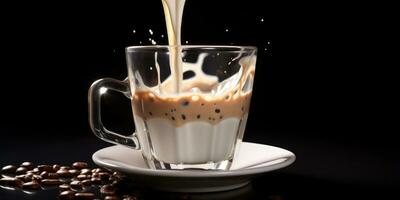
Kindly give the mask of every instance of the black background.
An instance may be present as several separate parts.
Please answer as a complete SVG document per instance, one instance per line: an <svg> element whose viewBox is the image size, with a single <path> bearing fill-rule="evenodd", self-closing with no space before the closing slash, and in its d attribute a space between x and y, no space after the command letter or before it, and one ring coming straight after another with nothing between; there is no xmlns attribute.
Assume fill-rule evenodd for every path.
<svg viewBox="0 0 400 200"><path fill-rule="evenodd" d="M297 154L298 159L294 165L283 171L282 179L294 181L300 188L315 179L329 182L328 186L350 188L354 187L387 194L399 181L399 162L394 131L390 131L388 127L393 121L382 112L391 108L383 100L384 91L375 61L377 54L370 54L382 37L372 32L377 28L368 12L364 13L362 7L337 4L326 5L314 4L296 4L276 5L265 1L248 0L244 3L225 0L187 0L183 21L182 40L194 44L221 44L254 45L259 48L255 83L245 140L284 147ZM88 127L87 92L91 82L103 77L122 79L126 76L124 48L131 45L150 44L148 37L155 39L158 44L167 44L166 38L161 38L161 34L166 35L161 2L157 0L145 1L131 1L127 3L96 3L89 5L53 2L41 5L37 3L8 5L1 8L8 11L1 13L0 96L1 165L31 159L41 162L52 161L65 162L80 158L87 159L99 146L108 146L93 135ZM128 134L134 130L129 101L121 95L113 94L104 99L104 123L111 129ZM59 143L64 140L63 148L73 148L72 141L88 146L83 156L71 154L64 159L56 157L50 148L58 148L50 143ZM32 152L45 151L45 155L30 157L24 154L26 146L32 147ZM148 29L154 30L154 37L149 34ZM34 146L35 141L40 147Z"/></svg>

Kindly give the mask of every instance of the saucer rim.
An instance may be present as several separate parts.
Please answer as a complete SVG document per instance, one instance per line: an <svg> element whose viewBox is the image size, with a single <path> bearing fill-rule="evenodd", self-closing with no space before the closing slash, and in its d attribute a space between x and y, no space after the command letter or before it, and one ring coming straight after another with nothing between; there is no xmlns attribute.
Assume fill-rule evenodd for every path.
<svg viewBox="0 0 400 200"><path fill-rule="evenodd" d="M159 170L144 168L140 168L135 166L131 166L128 168L121 167L105 162L101 159L100 160L98 154L102 151L106 151L107 149L111 149L122 145L115 145L103 148L98 150L92 155L92 159L96 164L100 166L129 174L138 174L144 176L164 177L185 178L207 178L230 177L248 176L250 175L264 173L286 167L292 164L296 159L295 153L279 147L264 144L247 142L243 142L243 143L263 145L266 146L277 148L288 153L288 156L282 157L287 159L279 163L266 166L247 168L228 171L210 171L182 170Z"/></svg>

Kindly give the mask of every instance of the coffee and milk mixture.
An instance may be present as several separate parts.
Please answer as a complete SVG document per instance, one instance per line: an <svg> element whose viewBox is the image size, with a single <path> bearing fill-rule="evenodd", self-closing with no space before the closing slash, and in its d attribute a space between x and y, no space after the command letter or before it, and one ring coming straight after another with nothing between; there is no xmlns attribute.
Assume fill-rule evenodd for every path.
<svg viewBox="0 0 400 200"><path fill-rule="evenodd" d="M166 22L170 48L169 56L171 75L156 87L149 87L142 91L136 90L132 95L132 101L135 123L138 137L141 142L144 156L150 159L154 156L159 160L168 163L195 163L215 162L231 159L233 155L233 150L237 140L241 140L247 119L252 89L248 85L248 77L254 77L255 63L255 56L242 57L239 62L242 66L238 73L219 83L217 77L205 74L201 69L204 59L207 55L200 54L196 63L187 63L182 61L182 50L180 46L181 24L185 0L162 0ZM193 71L196 76L183 80L183 73L187 71ZM156 69L159 76L159 67L156 62Z"/></svg>

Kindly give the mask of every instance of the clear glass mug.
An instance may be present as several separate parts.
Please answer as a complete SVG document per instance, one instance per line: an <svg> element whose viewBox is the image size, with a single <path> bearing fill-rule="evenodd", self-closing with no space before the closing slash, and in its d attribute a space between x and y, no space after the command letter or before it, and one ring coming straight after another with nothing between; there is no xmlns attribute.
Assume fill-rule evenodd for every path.
<svg viewBox="0 0 400 200"><path fill-rule="evenodd" d="M123 81L107 78L95 81L90 87L88 96L89 104L89 119L91 128L96 136L110 143L123 145L141 151L144 159L150 169L191 169L224 170L229 169L242 141L248 115L254 77L257 51L256 47L238 46L195 46L184 45L180 46L134 46L126 48L126 57L128 72L128 78ZM103 125L101 119L101 97L108 90L114 90L124 94L131 99L133 115L136 132L130 136L124 136L106 129ZM182 66L173 69L169 66Z"/></svg>

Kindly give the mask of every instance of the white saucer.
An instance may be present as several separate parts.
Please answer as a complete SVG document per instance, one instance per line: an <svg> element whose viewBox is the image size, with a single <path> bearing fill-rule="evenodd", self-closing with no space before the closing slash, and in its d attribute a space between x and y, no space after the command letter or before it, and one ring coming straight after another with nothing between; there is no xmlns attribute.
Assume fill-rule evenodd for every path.
<svg viewBox="0 0 400 200"><path fill-rule="evenodd" d="M291 152L281 148L267 145L244 142L241 145L240 150L232 165L231 170L227 171L210 171L188 170L181 171L179 170L152 170L147 167L140 151L134 150L118 145L113 146L101 149L94 153L92 158L95 163L100 166L114 171L118 171L124 173L145 184L153 188L166 191L183 192L212 192L230 190L245 186L250 182L251 178L267 172L282 168L287 166L294 162L296 156Z"/></svg>

